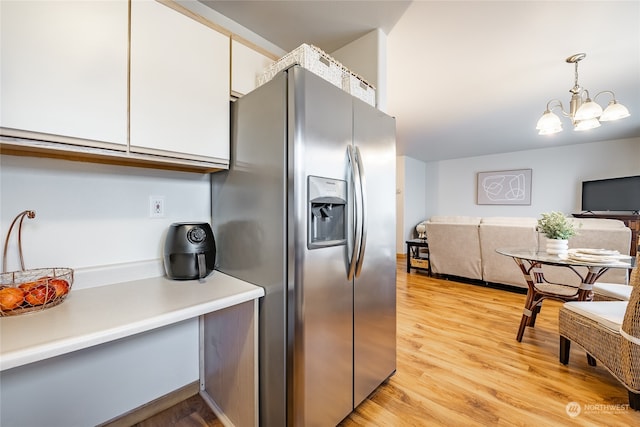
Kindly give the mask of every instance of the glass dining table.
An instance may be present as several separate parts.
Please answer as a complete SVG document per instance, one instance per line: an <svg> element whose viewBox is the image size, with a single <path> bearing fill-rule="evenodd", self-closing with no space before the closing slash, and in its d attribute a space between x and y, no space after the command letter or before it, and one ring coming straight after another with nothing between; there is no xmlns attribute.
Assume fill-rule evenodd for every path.
<svg viewBox="0 0 640 427"><path fill-rule="evenodd" d="M580 259L564 256L552 255L543 250L516 248L500 248L495 251L506 256L512 257L520 269L523 275L528 287L523 314L517 334L517 341L521 342L526 326L534 327L536 316L539 312L543 301L548 298L561 301L590 301L593 297L592 286L604 273L613 268L620 268L631 270L635 264L635 258L623 255L612 257L585 256ZM545 280L542 265L558 266L570 269L580 278L580 286L549 282ZM577 267L586 267L586 274L582 271Z"/></svg>

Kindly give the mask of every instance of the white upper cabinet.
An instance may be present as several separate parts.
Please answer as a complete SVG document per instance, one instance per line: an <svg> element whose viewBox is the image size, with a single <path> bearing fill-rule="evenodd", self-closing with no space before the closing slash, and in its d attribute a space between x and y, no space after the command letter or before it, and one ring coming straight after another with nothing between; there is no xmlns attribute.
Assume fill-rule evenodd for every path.
<svg viewBox="0 0 640 427"><path fill-rule="evenodd" d="M144 0L133 0L131 10L130 127L130 150L136 152L158 154L188 159L212 161L228 164L229 150L230 38L217 31L160 3Z"/></svg>
<svg viewBox="0 0 640 427"><path fill-rule="evenodd" d="M232 66L231 93L236 96L240 96L248 93L257 87L257 77L270 65L274 62L274 60L251 48L241 43L236 40L232 40L231 55Z"/></svg>
<svg viewBox="0 0 640 427"><path fill-rule="evenodd" d="M128 4L127 0L98 1L18 1L2 0L0 4L1 12L1 90L0 123L4 135L19 136L21 131L34 132L69 137L69 142L78 143L75 138L83 138L82 145L109 146L116 144L123 149L127 142L127 54Z"/></svg>

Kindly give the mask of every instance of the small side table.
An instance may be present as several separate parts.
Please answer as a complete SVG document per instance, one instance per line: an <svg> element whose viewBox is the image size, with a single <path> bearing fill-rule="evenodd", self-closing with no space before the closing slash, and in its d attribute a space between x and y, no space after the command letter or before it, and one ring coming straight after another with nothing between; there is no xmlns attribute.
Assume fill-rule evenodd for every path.
<svg viewBox="0 0 640 427"><path fill-rule="evenodd" d="M411 268L426 270L428 275L431 276L431 267L429 257L429 251L427 239L413 239L406 241L407 247L407 273L410 273ZM414 261L412 266L412 260Z"/></svg>

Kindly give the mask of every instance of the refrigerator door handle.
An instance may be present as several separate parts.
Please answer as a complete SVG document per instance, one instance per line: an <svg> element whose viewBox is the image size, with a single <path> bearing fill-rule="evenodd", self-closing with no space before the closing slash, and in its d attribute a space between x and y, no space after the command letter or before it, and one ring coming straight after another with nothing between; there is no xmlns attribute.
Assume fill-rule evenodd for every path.
<svg viewBox="0 0 640 427"><path fill-rule="evenodd" d="M355 149L358 168L360 187L360 200L361 210L360 226L361 230L360 234L361 236L356 267L355 276L358 277L362 269L364 259L367 236L367 202L366 185L365 174L361 155L358 147L356 145Z"/></svg>
<svg viewBox="0 0 640 427"><path fill-rule="evenodd" d="M356 269L357 258L359 253L359 249L361 245L361 226L360 222L361 216L360 210L361 193L362 188L360 180L360 175L356 158L356 155L352 146L348 146L348 150L347 150L352 180L354 187L354 196L353 201L355 214L353 218L354 224L354 243L352 251L349 257L349 265L347 277L351 281L354 277Z"/></svg>

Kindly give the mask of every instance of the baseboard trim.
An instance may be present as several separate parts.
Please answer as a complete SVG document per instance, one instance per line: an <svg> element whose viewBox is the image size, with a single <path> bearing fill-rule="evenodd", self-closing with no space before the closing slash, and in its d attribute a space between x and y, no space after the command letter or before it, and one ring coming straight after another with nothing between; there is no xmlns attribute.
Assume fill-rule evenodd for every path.
<svg viewBox="0 0 640 427"><path fill-rule="evenodd" d="M147 419L185 400L199 393L199 380L194 382L158 398L141 406L97 426L98 427L128 427Z"/></svg>
<svg viewBox="0 0 640 427"><path fill-rule="evenodd" d="M529 288L525 287L521 287L514 285L510 285L492 282L482 281L484 280L466 278L458 276L436 273L432 273L432 277L439 279L446 280L450 280L455 281L459 283L472 285L476 286L487 287L519 294L526 294Z"/></svg>

